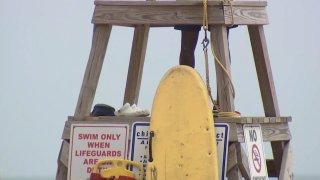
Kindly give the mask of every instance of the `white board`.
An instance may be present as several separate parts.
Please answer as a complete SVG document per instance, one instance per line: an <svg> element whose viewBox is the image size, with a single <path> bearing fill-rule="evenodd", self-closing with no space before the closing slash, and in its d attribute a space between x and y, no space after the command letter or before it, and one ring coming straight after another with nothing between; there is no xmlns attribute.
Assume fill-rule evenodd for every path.
<svg viewBox="0 0 320 180"><path fill-rule="evenodd" d="M144 170L145 170L147 162L147 153L149 133L149 129L150 123L146 122L136 122L132 125L131 132L131 139L129 159L136 162L141 163L143 164ZM228 124L222 123L215 123L215 127L217 144L218 159L219 171L221 176L221 180L225 180L227 158L228 152L229 131L229 127ZM138 175L139 174L138 170L133 169L133 170L138 178L137 174Z"/></svg>
<svg viewBox="0 0 320 180"><path fill-rule="evenodd" d="M224 123L215 123L216 140L217 144L218 161L220 177L221 180L225 180L226 178L226 171L227 159L228 151L229 133L229 125Z"/></svg>
<svg viewBox="0 0 320 180"><path fill-rule="evenodd" d="M248 154L247 153L250 171L251 179L254 180L267 180L268 178L267 170L264 152L263 145L263 138L262 134L261 127L260 125L244 125L243 127L245 139L245 142Z"/></svg>
<svg viewBox="0 0 320 180"><path fill-rule="evenodd" d="M90 176L92 168L96 163L99 159L110 158L121 158L126 159L128 150L128 141L129 125L125 124L74 124L71 126L70 141L69 155L68 176L67 180L81 180L88 179Z"/></svg>

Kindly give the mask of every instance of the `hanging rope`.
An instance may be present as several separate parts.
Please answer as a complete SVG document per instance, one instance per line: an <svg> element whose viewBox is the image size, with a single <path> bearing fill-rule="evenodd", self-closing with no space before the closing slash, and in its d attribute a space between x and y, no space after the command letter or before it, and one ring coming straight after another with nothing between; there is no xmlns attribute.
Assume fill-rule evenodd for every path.
<svg viewBox="0 0 320 180"><path fill-rule="evenodd" d="M208 27L208 12L207 8L208 2L207 0L203 0L203 27L205 34L204 38L202 42L205 60L206 76L206 81L208 93L213 104L215 107L217 104L217 102L213 100L212 94L211 91L209 76L209 68L208 57L207 48L209 44L209 40L207 35ZM234 86L231 80L231 77L228 71L221 62L214 51L213 47L211 44L211 50L215 60L220 67L221 67L223 71L226 75L228 80L228 84L230 85L233 98L235 98L235 93ZM221 117L238 117L240 116L239 113L233 112L218 112L218 116ZM230 0L226 0L229 2L231 8L232 20L232 27L234 24L233 13L233 9L232 4ZM212 38L211 40L210 39L212 45Z"/></svg>
<svg viewBox="0 0 320 180"><path fill-rule="evenodd" d="M204 54L205 59L205 63L206 79L207 89L208 93L213 105L216 104L213 102L215 102L212 96L210 84L209 73L209 68L208 57L207 48L209 44L209 40L207 35L208 27L208 23L207 4L207 0L203 0L203 9L204 7L203 16L203 27L205 34L205 36L202 42Z"/></svg>

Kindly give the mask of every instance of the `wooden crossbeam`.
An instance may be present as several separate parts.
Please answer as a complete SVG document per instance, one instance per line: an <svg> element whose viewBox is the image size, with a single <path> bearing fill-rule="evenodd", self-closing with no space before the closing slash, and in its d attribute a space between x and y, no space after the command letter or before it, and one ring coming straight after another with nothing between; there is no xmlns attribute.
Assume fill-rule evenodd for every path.
<svg viewBox="0 0 320 180"><path fill-rule="evenodd" d="M96 6L94 12L92 23L97 24L109 24L125 26L133 26L141 24L148 24L152 27L168 27L181 24L197 24L201 25L203 20L203 5L202 1L180 1L174 2L166 1L168 2L156 1L127 1L123 2L111 1L95 1ZM266 11L267 2L233 2L232 6L219 1L212 1L208 3L208 24L224 24L228 25L233 24L247 24L263 25L268 24L268 19Z"/></svg>
<svg viewBox="0 0 320 180"><path fill-rule="evenodd" d="M147 117L117 117L107 116L105 117L94 117L80 118L70 117L68 121L66 121L64 130L62 135L62 139L69 140L70 136L70 130L71 124L100 123L105 124L109 123L128 124L131 126L134 122L149 122L151 118ZM290 117L278 117L283 122L272 122L259 124L261 125L261 127L264 141L268 142L271 141L286 141L290 140L292 136L291 136L287 119ZM248 123L241 123L241 119L247 119L252 117L243 117L241 118L226 118L215 118L215 123L228 123L230 128L229 139L230 142L238 142L243 143L244 141L243 129L242 125ZM224 120L228 120L227 122Z"/></svg>

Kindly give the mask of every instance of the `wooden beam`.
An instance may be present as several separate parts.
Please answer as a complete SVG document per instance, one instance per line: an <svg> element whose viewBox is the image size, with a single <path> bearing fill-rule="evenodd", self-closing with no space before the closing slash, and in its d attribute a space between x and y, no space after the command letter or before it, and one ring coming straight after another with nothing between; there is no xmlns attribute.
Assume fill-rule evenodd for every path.
<svg viewBox="0 0 320 180"><path fill-rule="evenodd" d="M68 167L69 155L69 142L65 140L64 140L62 144L61 153L60 160L63 164L64 166Z"/></svg>
<svg viewBox="0 0 320 180"><path fill-rule="evenodd" d="M61 147L59 154L58 159L57 161L58 165L56 176L56 180L65 180L67 179L68 169L68 165L65 165L65 161L61 161L61 159L64 159L66 155L67 156L69 155L65 153L66 149L65 150L65 145L63 144L67 141L63 141Z"/></svg>
<svg viewBox="0 0 320 180"><path fill-rule="evenodd" d="M263 26L248 26L249 33L253 52L255 65L259 82L261 94L263 102L264 109L266 117L275 117L280 116L274 83L272 75L271 67L267 47Z"/></svg>
<svg viewBox="0 0 320 180"><path fill-rule="evenodd" d="M139 24L150 24L150 26L169 26L187 24L197 24L201 25L203 20L203 1L179 1L175 2L143 1L126 1L122 2L110 1L96 1L96 5L92 21L95 24L108 24L128 26L133 26ZM232 6L233 15L230 10L231 6L220 1L212 1L208 3L208 20L209 24L263 24L263 25L268 23L267 15L265 5L266 7L266 2L246 2L238 3L234 2Z"/></svg>
<svg viewBox="0 0 320 180"><path fill-rule="evenodd" d="M241 6L235 2L231 1L232 5L228 4L224 5L224 12L225 24L228 25L241 25L258 24L265 25L269 23L265 7L256 7L245 5Z"/></svg>
<svg viewBox="0 0 320 180"><path fill-rule="evenodd" d="M290 132L288 123L269 123L267 124L261 124L260 123L264 142L265 141L266 142L272 141L270 142L285 141L290 140L292 137ZM237 124L237 129L231 129L229 136L229 141L234 142L244 142L243 128L242 125ZM230 129L232 127L234 127L230 125ZM236 137L239 139L234 139ZM234 134L237 133L237 135Z"/></svg>
<svg viewBox="0 0 320 180"><path fill-rule="evenodd" d="M238 163L237 152L236 143L232 143L229 145L228 152L227 168L226 172L227 172L226 174L228 178L228 180L240 180L242 179L242 175L240 170L238 166L239 161Z"/></svg>
<svg viewBox="0 0 320 180"><path fill-rule="evenodd" d="M142 76L143 72L143 66L144 64L147 45L148 40L148 36L150 27L147 25L139 25L135 27L135 28L132 46L130 60L128 71L127 80L124 98L123 103L124 105L127 101L131 104L135 103L136 105L138 102L140 89Z"/></svg>
<svg viewBox="0 0 320 180"><path fill-rule="evenodd" d="M280 174L279 176L279 180L292 180L294 176L293 175L293 168L292 163L293 165L292 151L291 147L290 142L288 142L285 144L285 148L284 148L282 161Z"/></svg>
<svg viewBox="0 0 320 180"><path fill-rule="evenodd" d="M210 36L212 44L211 45L213 52L224 67L231 78L230 60L229 53L229 49L227 35L227 31L226 26L222 25L212 25L211 28L211 32ZM234 112L234 99L232 93L232 89L230 85L231 79L228 78L220 66L215 61L216 67L217 84L219 105L220 105L222 111L229 112ZM238 165L234 166L227 174L228 180L242 180L242 175ZM237 152L235 152L235 156L228 157L228 159L234 160L238 163L237 158ZM237 147L237 142L229 146L233 147ZM234 132L231 129L230 132Z"/></svg>
<svg viewBox="0 0 320 180"><path fill-rule="evenodd" d="M271 117L242 117L238 118L215 118L215 123L228 123L230 128L229 139L230 142L244 142L243 129L243 124L248 124L253 123L252 121L248 122L249 119L269 119L263 123L260 123L262 130L263 138L265 142L272 141L287 141L291 139L291 134L289 128L289 122L291 121L291 117L279 117L275 118ZM84 123L96 123L100 124L115 123L129 123L130 127L134 122L150 122L150 117L127 117L107 116L93 117L89 116L85 117L80 117L82 118L70 116L66 122L64 130L62 135L62 139L69 139L70 134L70 130L71 124ZM279 119L279 122L273 121L270 121L274 119Z"/></svg>
<svg viewBox="0 0 320 180"><path fill-rule="evenodd" d="M274 84L267 47L263 26L248 26L248 29L250 37L254 58L258 78L262 99L265 113L266 117L275 117L280 116L280 114ZM281 166L283 147L284 149L284 143L281 141L276 141L271 143L274 158L277 172L277 175L279 175Z"/></svg>
<svg viewBox="0 0 320 180"><path fill-rule="evenodd" d="M92 44L91 50L84 77L75 112L75 116L82 117L90 114L90 112L94 98L101 71L106 51L107 46L111 32L112 26L110 25L95 25L94 28Z"/></svg>
<svg viewBox="0 0 320 180"><path fill-rule="evenodd" d="M238 166L240 170L242 175L245 179L246 180L250 180L250 173L248 161L248 158L245 152L240 143L236 143L237 155L238 162Z"/></svg>
<svg viewBox="0 0 320 180"><path fill-rule="evenodd" d="M266 164L268 172L268 177L277 177L277 175L275 167L275 163L273 159L267 159L266 162Z"/></svg>
<svg viewBox="0 0 320 180"><path fill-rule="evenodd" d="M228 123L247 124L256 124L257 122L261 124L269 124L284 123L288 123L292 121L292 117L288 116L289 117L214 117L215 122L218 123ZM121 120L134 121L138 121L142 120L149 121L150 117L140 117L120 116L100 116L96 117L92 116L80 117L69 116L68 119L70 121L77 121L81 120L94 121L113 120Z"/></svg>
<svg viewBox="0 0 320 180"><path fill-rule="evenodd" d="M227 35L227 31L226 26L220 25L215 25L211 27L211 40L213 48L214 53L225 68L231 77L230 63L229 50ZM219 103L221 107L221 110L227 112L234 112L234 99L232 94L232 90L230 82L231 81L226 74L218 64L219 63L215 62L216 69L217 83L218 93L218 97Z"/></svg>

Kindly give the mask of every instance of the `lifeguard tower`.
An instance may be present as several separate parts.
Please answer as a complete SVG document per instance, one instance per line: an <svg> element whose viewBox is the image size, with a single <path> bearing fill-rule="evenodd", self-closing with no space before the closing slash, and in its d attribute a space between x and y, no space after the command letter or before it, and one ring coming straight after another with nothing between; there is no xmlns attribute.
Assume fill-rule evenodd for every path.
<svg viewBox="0 0 320 180"><path fill-rule="evenodd" d="M89 117L91 110L112 27L113 26L126 26L134 29L134 33L126 86L123 102L137 103L138 99L149 32L150 28L159 27L170 27L181 24L197 24L202 25L203 19L203 2L198 0L178 1L118 1L96 0L92 21L94 28L91 50L74 116L69 117L65 125L62 137L63 141L58 159L58 166L56 179L61 180L67 179L69 154L70 124L87 123L89 119L99 123L126 123L131 124L136 121L149 121L149 117L134 118L130 117ZM229 180L250 179L247 157L240 143L244 142L243 125L248 124L260 124L264 141L271 143L273 158L267 160L267 168L269 177L276 177L282 180L293 179L292 165L292 155L290 145L291 136L288 124L292 117L281 117L279 111L266 42L263 26L269 24L266 10L267 2L255 0L246 1L230 0L212 0L207 3L208 13L208 23L212 28L210 36L216 55L221 61L226 70L230 73L229 52L226 27L232 25L247 26L250 38L259 85L265 113L265 117L219 118L215 118L215 122L228 123L230 127L228 156L226 173ZM223 111L230 112L235 111L233 96L228 78L219 65L216 65L216 71L219 103Z"/></svg>

